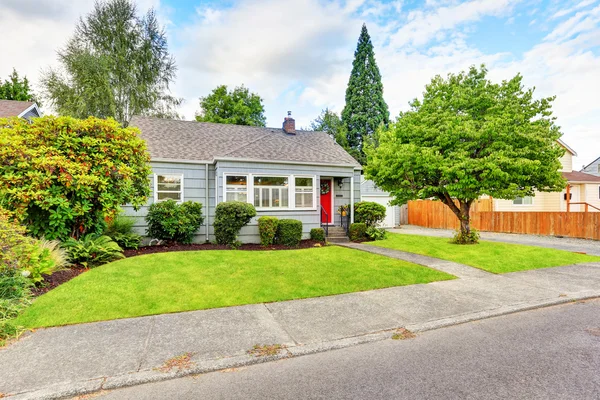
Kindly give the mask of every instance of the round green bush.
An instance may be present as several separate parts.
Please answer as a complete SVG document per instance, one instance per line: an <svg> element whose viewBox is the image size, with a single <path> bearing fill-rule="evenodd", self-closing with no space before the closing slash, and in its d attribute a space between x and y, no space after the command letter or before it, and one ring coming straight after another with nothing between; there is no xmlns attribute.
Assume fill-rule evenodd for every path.
<svg viewBox="0 0 600 400"><path fill-rule="evenodd" d="M258 223L261 245L266 246L272 245L275 241L276 233L277 235L278 218L269 216L263 216L258 219Z"/></svg>
<svg viewBox="0 0 600 400"><path fill-rule="evenodd" d="M350 225L349 230L349 234L350 240L354 241L358 241L365 240L366 238L367 225L364 223L354 223Z"/></svg>
<svg viewBox="0 0 600 400"><path fill-rule="evenodd" d="M386 207L380 204L373 202L358 202L354 204L355 222L360 223L365 223L369 227L375 226L384 220L386 215Z"/></svg>
<svg viewBox="0 0 600 400"><path fill-rule="evenodd" d="M204 219L202 212L202 204L200 203L189 201L179 204L172 200L168 200L161 202L152 204L145 219L148 224L147 232L147 236L162 240L167 240L187 244L192 243L195 233L203 223Z"/></svg>
<svg viewBox="0 0 600 400"><path fill-rule="evenodd" d="M297 247L300 242L302 238L302 222L298 220L292 219L283 219L279 220L277 232L277 237L278 243L291 247Z"/></svg>
<svg viewBox="0 0 600 400"><path fill-rule="evenodd" d="M325 232L323 228L312 228L310 232L310 238L315 241L324 242L325 242Z"/></svg>
<svg viewBox="0 0 600 400"><path fill-rule="evenodd" d="M230 201L220 203L216 206L214 228L216 240L218 244L235 245L237 240L237 236L241 228L249 223L252 218L256 215L256 211L253 205L245 202Z"/></svg>

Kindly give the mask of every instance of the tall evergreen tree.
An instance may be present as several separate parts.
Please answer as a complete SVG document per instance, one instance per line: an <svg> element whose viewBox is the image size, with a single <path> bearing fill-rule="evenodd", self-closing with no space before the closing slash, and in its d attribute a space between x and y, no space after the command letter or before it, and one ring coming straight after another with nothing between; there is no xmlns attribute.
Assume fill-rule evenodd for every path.
<svg viewBox="0 0 600 400"><path fill-rule="evenodd" d="M342 120L347 130L347 141L353 155L361 164L365 164L366 159L362 144L374 140L374 135L378 127L389 123L389 114L388 107L383 97L383 88L380 71L376 63L373 46L366 25L363 24L354 57L353 66L345 97L346 104L342 114Z"/></svg>

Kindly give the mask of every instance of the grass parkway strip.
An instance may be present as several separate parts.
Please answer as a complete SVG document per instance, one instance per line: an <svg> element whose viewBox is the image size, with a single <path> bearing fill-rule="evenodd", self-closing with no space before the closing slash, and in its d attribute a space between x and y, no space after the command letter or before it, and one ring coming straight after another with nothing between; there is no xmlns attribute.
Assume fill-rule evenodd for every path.
<svg viewBox="0 0 600 400"><path fill-rule="evenodd" d="M454 244L447 238L402 234L389 234L387 239L381 241L369 242L365 244L414 253L451 261L474 267L493 273L504 273L568 265L577 263L594 262L600 261L600 257L575 253L567 251L540 247L505 243L482 241L475 245L460 245Z"/></svg>
<svg viewBox="0 0 600 400"><path fill-rule="evenodd" d="M93 269L41 296L15 322L28 328L44 327L212 308L315 297L453 279L452 275L404 261L336 246L282 251L207 251L162 253L128 258Z"/></svg>

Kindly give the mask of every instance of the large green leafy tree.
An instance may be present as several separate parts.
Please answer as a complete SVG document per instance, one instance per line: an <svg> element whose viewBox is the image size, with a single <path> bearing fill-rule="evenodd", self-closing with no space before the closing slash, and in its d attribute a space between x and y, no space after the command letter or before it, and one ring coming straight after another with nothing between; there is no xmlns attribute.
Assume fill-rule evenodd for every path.
<svg viewBox="0 0 600 400"><path fill-rule="evenodd" d="M0 119L0 206L16 213L32 235L64 240L70 236L77 238L87 233L101 232L105 219L114 217L120 210L120 206L127 203L139 207L145 203L149 194L149 158L145 143L139 136L139 130L135 128L124 128L114 119L103 120L93 117L83 120L66 117L45 116L29 122L20 118Z"/></svg>
<svg viewBox="0 0 600 400"><path fill-rule="evenodd" d="M229 91L226 85L221 85L214 89L208 96L200 98L200 103L201 111L196 117L197 121L239 125L262 126L266 126L266 118L264 114L264 108L262 99L258 94L250 92L248 88L241 86Z"/></svg>
<svg viewBox="0 0 600 400"><path fill-rule="evenodd" d="M57 53L63 70L50 70L43 75L42 82L46 96L59 114L82 118L93 116L103 118L112 117L126 126L132 116L137 114L164 117L177 117L176 108L182 100L169 95L169 86L175 78L176 68L174 58L169 54L165 32L159 25L152 9L142 16L138 15L135 4L129 0L96 1L93 11L79 20L73 36L65 48Z"/></svg>
<svg viewBox="0 0 600 400"><path fill-rule="evenodd" d="M31 101L36 102L37 100L29 85L29 81L25 75L21 80L17 71L14 68L13 71L4 82L0 82L0 99L22 101Z"/></svg>
<svg viewBox="0 0 600 400"><path fill-rule="evenodd" d="M327 109L322 110L320 115L310 123L310 129L314 131L322 131L327 133L340 145L348 150L347 146L346 129L338 114L326 108Z"/></svg>
<svg viewBox="0 0 600 400"><path fill-rule="evenodd" d="M469 71L450 75L445 79L437 75L427 86L422 100L413 100L409 111L401 113L395 124L380 132L378 148L368 148L369 158L365 173L381 188L392 193L395 204L402 204L409 200L435 198L447 205L461 222L461 235L471 234L469 211L473 202L484 195L505 199L534 195L534 191L561 191L566 183L559 171L561 166L559 159L565 151L557 142L561 134L550 109L554 98L533 99L534 89L524 89L520 75L498 84L486 79L487 70L483 65L480 70L472 66Z"/></svg>
<svg viewBox="0 0 600 400"><path fill-rule="evenodd" d="M374 140L377 129L381 126L389 124L389 112L388 107L383 97L383 86L379 69L376 63L374 51L370 36L365 25L363 24L354 57L353 65L345 97L346 104L342 112L342 119L347 130L347 142L352 154L363 166L366 160L364 149L364 144Z"/></svg>

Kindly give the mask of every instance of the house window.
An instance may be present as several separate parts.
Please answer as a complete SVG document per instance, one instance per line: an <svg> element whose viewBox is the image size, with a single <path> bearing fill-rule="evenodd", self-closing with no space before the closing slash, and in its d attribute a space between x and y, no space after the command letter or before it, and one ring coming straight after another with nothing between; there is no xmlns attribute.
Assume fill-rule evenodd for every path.
<svg viewBox="0 0 600 400"><path fill-rule="evenodd" d="M513 204L516 205L532 205L533 203L533 197L531 196L526 196L524 197L517 197L513 200Z"/></svg>
<svg viewBox="0 0 600 400"><path fill-rule="evenodd" d="M253 176L254 198L254 206L261 208L288 208L289 204L288 181L288 177L264 176Z"/></svg>
<svg viewBox="0 0 600 400"><path fill-rule="evenodd" d="M295 177L295 202L296 208L314 208L314 178L310 177Z"/></svg>
<svg viewBox="0 0 600 400"><path fill-rule="evenodd" d="M247 190L248 180L247 176L231 176L227 175L225 179L226 179L225 190L226 197L226 201L234 201L247 202Z"/></svg>
<svg viewBox="0 0 600 400"><path fill-rule="evenodd" d="M183 175L155 174L155 201L158 202L168 200L170 199L179 202L183 201Z"/></svg>

